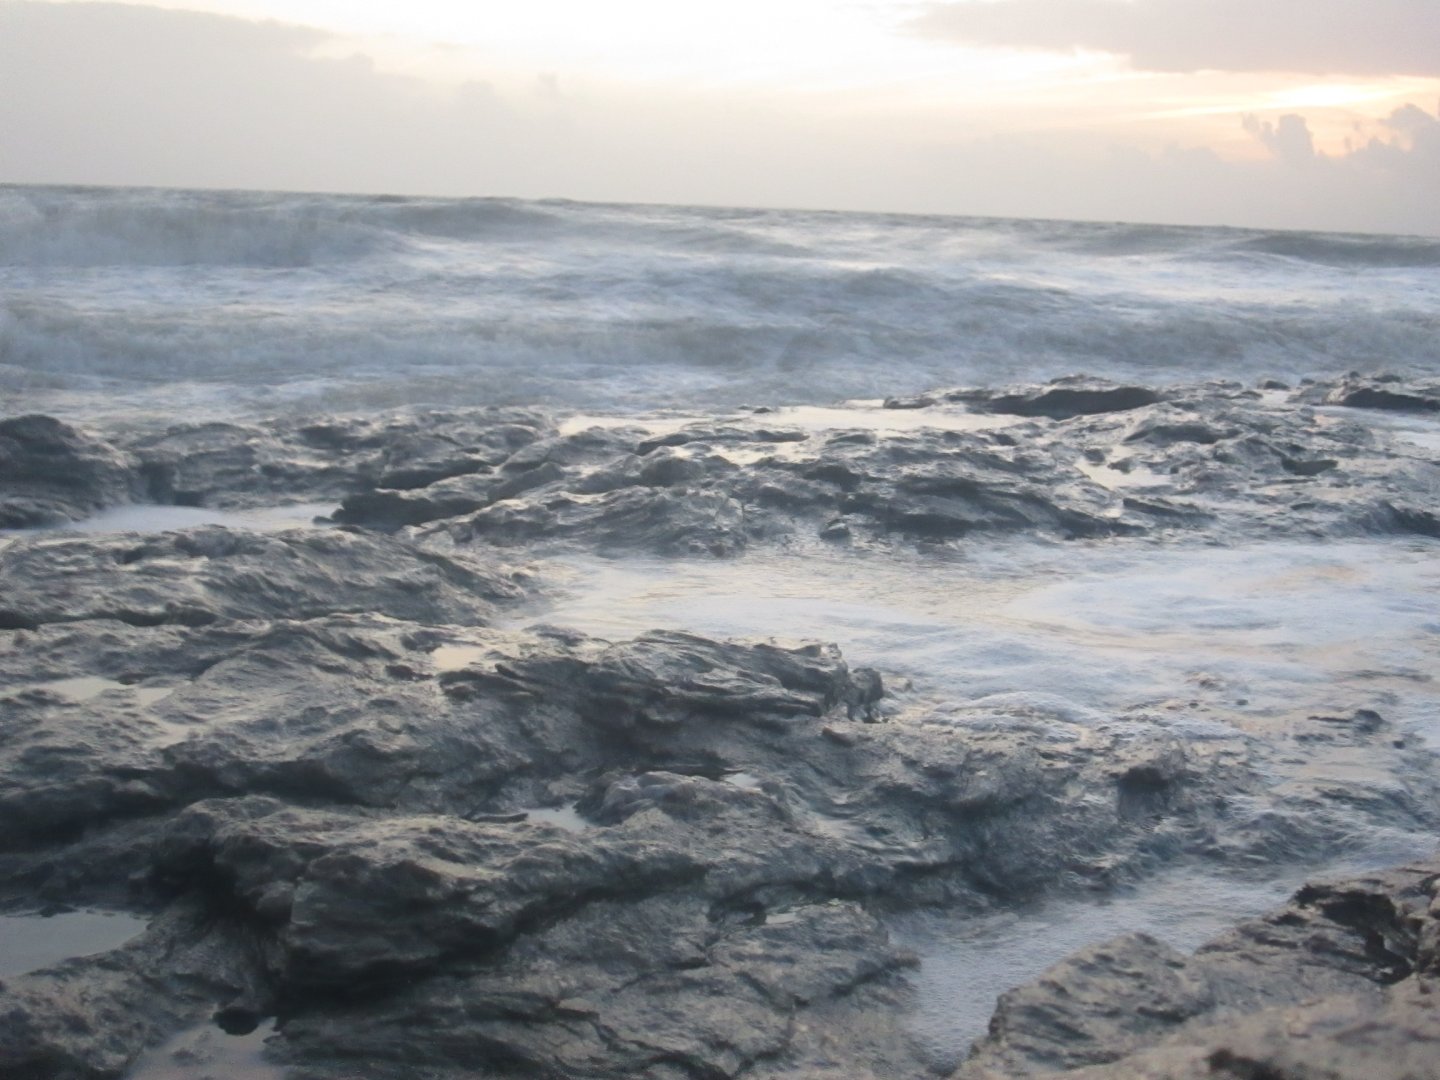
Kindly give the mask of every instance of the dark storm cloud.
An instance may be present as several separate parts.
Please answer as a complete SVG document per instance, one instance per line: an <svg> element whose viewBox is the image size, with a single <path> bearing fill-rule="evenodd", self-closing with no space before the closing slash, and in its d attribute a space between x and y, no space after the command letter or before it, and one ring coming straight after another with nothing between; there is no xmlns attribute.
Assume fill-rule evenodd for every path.
<svg viewBox="0 0 1440 1080"><path fill-rule="evenodd" d="M1440 0L1096 0L967 0L959 2L931 4L911 25L922 35L970 44L1058 50L1082 48L1128 55L1138 69L1168 72L1208 70L1364 75L1440 75Z"/></svg>

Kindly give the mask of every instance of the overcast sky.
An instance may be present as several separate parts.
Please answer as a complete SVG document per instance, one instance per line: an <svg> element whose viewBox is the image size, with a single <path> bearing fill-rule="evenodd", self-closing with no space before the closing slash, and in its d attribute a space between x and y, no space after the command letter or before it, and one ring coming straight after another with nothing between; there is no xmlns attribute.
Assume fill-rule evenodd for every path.
<svg viewBox="0 0 1440 1080"><path fill-rule="evenodd" d="M1440 234L1440 0L963 0L944 4L896 0L405 0L199 0L137 4L0 0L0 182L167 185L538 197L1136 220Z"/></svg>

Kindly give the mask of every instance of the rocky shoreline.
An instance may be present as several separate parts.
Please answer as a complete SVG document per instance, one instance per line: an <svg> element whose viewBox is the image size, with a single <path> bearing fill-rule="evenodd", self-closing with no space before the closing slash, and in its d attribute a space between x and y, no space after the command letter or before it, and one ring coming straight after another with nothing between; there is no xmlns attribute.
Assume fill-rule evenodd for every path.
<svg viewBox="0 0 1440 1080"><path fill-rule="evenodd" d="M1322 864L1364 827L1440 836L1440 759L1375 701L1325 695L1260 733L1224 689L1176 688L1224 737L1195 737L1152 708L1104 716L1024 696L949 709L906 692L895 672L851 665L817 625L807 642L728 641L668 627L613 640L521 617L545 609L553 559L573 554L717 560L759 550L917 553L922 561L989 544L1226 545L1276 538L1437 540L1440 384L1355 376L1298 386L1122 386L1084 378L1004 391L949 390L819 418L812 409L758 408L719 418L590 419L500 408L88 431L39 415L0 420L0 528L24 529L0 540L0 908L15 915L91 907L147 915L148 930L114 949L5 979L0 994L0 1073L21 1078L121 1077L143 1051L213 1017L237 1033L277 1019L265 1058L299 1080L357 1077L903 1077L944 1073L905 1026L917 956L894 942L888 916L921 909L986 912L1048 896L1115 890L1182 861L1223 869ZM1440 860L1302 889L1288 905L1187 956L1143 934L1093 946L1008 994L959 1076L1434 1077L1440 1030L1430 993L1440 972ZM288 502L330 503L334 514L305 528L265 532L215 525L141 535L41 530L133 502L234 511ZM1356 763L1384 782L1346 783Z"/></svg>

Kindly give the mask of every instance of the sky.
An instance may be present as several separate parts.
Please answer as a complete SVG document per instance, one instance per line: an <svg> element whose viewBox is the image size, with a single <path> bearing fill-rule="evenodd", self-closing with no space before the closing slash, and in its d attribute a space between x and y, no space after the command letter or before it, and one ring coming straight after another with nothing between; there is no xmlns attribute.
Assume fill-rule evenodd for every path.
<svg viewBox="0 0 1440 1080"><path fill-rule="evenodd" d="M891 211L1440 234L1440 0L468 0L171 0L126 4L65 0L0 0L0 182L140 185L568 198L585 200Z"/></svg>

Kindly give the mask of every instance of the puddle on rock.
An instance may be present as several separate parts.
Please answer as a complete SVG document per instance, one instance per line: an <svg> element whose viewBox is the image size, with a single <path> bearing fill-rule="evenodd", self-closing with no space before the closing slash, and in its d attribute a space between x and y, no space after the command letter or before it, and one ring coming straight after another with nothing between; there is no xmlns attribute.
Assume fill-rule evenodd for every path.
<svg viewBox="0 0 1440 1080"><path fill-rule="evenodd" d="M483 661L493 652L489 648L481 646L461 645L444 645L436 648L430 654L431 660L437 672L445 672L458 671Z"/></svg>
<svg viewBox="0 0 1440 1080"><path fill-rule="evenodd" d="M47 916L39 915L0 916L0 978L11 977L53 966L67 959L111 951L144 931L148 920L127 914L92 911L76 911Z"/></svg>
<svg viewBox="0 0 1440 1080"><path fill-rule="evenodd" d="M761 789L763 781L758 777L748 772L739 771L727 774L722 777L723 781L742 790L757 791Z"/></svg>
<svg viewBox="0 0 1440 1080"><path fill-rule="evenodd" d="M11 695L28 691L44 691L59 697L72 704L80 704L93 700L106 693L121 693L131 695L140 707L149 707L174 693L175 687L131 685L97 676L78 676L9 687L6 693Z"/></svg>
<svg viewBox="0 0 1440 1080"><path fill-rule="evenodd" d="M1140 489L1169 485L1174 478L1163 475L1143 466L1133 465L1123 469L1114 467L1116 463L1104 463L1098 464L1082 460L1076 462L1076 468L1088 478L1108 490L1117 490L1133 488Z"/></svg>
<svg viewBox="0 0 1440 1080"><path fill-rule="evenodd" d="M536 808L524 810L528 822L550 824L572 832L584 832L597 827L581 816L572 805L552 808Z"/></svg>
<svg viewBox="0 0 1440 1080"><path fill-rule="evenodd" d="M124 1080L283 1080L286 1070L264 1058L265 1040L276 1032L271 1020L245 1035L229 1035L217 1026L208 1024L181 1032L161 1045L141 1054L124 1075Z"/></svg>
<svg viewBox="0 0 1440 1080"><path fill-rule="evenodd" d="M83 520L38 528L4 531L4 539L12 542L22 537L76 533L88 534L155 533L180 530L205 525L218 525L258 532L271 532L312 525L315 518L330 515L337 506L332 503L306 503L283 506L238 510L230 510L151 504L133 504L109 508Z"/></svg>
<svg viewBox="0 0 1440 1080"><path fill-rule="evenodd" d="M880 401L854 401L831 407L809 406L791 406L778 408L757 418L760 422L772 422L814 433L855 429L894 433L927 430L965 431L974 432L1006 428L1029 422L1025 417L970 412L961 406L939 405L915 409L886 409Z"/></svg>

